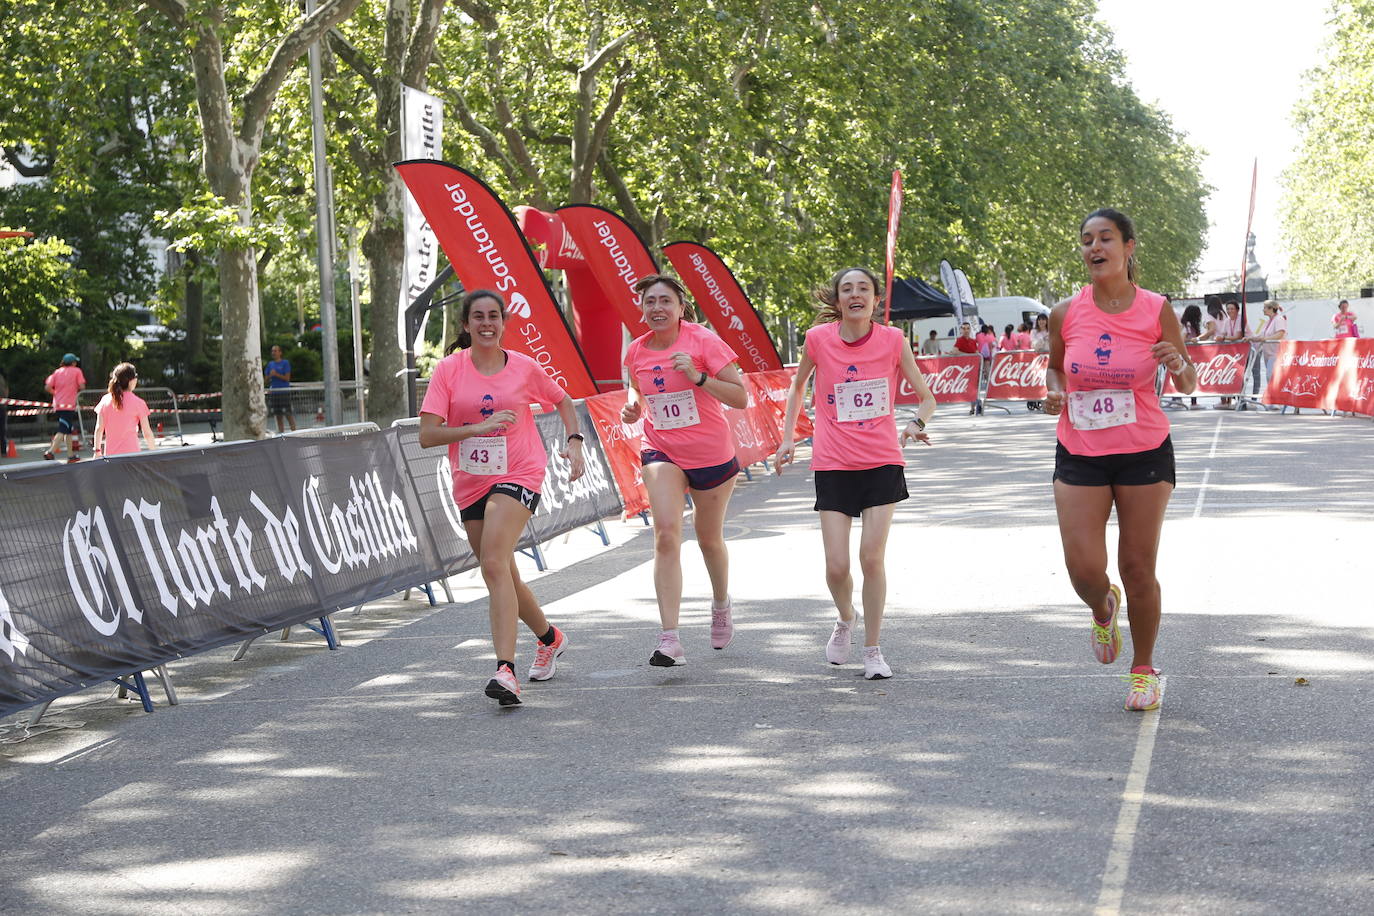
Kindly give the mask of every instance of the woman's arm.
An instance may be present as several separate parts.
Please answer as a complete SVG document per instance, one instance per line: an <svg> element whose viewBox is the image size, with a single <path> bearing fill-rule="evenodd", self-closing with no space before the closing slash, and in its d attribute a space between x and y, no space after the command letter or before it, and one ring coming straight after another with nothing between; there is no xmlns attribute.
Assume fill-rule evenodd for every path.
<svg viewBox="0 0 1374 916"><path fill-rule="evenodd" d="M144 441L151 452L157 449L155 434L152 429L148 415L144 414L139 417L139 422Z"/></svg>
<svg viewBox="0 0 1374 916"><path fill-rule="evenodd" d="M575 408L572 398L566 396L555 406L565 427L565 446L559 451L559 455L570 462L569 480L574 481L581 477L585 470L584 445L580 430Z"/></svg>
<svg viewBox="0 0 1374 916"><path fill-rule="evenodd" d="M748 395L741 378L737 364L733 362L726 366L713 378L708 372L696 368L691 356L685 352L680 351L673 354L673 367L687 377L690 381L728 406L741 409L747 406Z"/></svg>
<svg viewBox="0 0 1374 916"><path fill-rule="evenodd" d="M1046 376L1047 395L1043 405L1044 412L1048 415L1057 415L1062 411L1065 400L1065 385L1063 371L1063 364L1065 347L1062 335L1062 325L1064 317L1067 312L1069 300L1063 300L1051 310L1049 324L1050 345Z"/></svg>
<svg viewBox="0 0 1374 916"><path fill-rule="evenodd" d="M784 416L781 443L774 457L775 474L781 474L782 467L792 461L794 450L794 430L801 408L807 382L816 366L803 349L788 395Z"/></svg>
<svg viewBox="0 0 1374 916"><path fill-rule="evenodd" d="M1197 379L1195 366L1187 357L1181 326L1176 315L1171 307L1166 304L1161 307L1160 317L1161 331L1161 340L1152 346L1153 357L1174 376L1175 387L1179 393L1185 395L1192 394L1196 389Z"/></svg>
<svg viewBox="0 0 1374 916"><path fill-rule="evenodd" d="M103 411L97 410L97 421L94 433L93 444L93 455L98 456L102 454L105 436L104 419L104 415Z"/></svg>
<svg viewBox="0 0 1374 916"><path fill-rule="evenodd" d="M514 424L516 417L514 410L505 409L496 412L490 417L479 423L454 427L445 426L445 419L434 413L422 412L420 416L419 442L422 448L427 448L459 442L471 437L489 434L501 426Z"/></svg>
<svg viewBox="0 0 1374 916"><path fill-rule="evenodd" d="M633 375L629 378L629 386L627 390L627 400L621 411L621 419L624 424L631 424L637 422L642 415L643 405L643 396Z"/></svg>
<svg viewBox="0 0 1374 916"><path fill-rule="evenodd" d="M913 355L907 347L903 346L901 350L900 370L902 375L921 399L917 409L917 417L906 426L899 439L900 444L904 445L908 439L912 441L922 441L929 445L929 437L925 431L925 426L937 406L936 401L925 380Z"/></svg>

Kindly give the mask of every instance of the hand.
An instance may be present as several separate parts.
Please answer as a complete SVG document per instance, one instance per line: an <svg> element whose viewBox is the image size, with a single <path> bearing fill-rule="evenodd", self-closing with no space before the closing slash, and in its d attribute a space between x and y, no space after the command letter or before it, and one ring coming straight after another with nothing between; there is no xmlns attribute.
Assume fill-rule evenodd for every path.
<svg viewBox="0 0 1374 916"><path fill-rule="evenodd" d="M690 355L682 351L673 354L672 361L673 368L690 378L694 384L700 377L701 372L695 366Z"/></svg>
<svg viewBox="0 0 1374 916"><path fill-rule="evenodd" d="M781 475L783 466L792 462L794 454L794 444L789 440L782 443L775 454L773 462L775 474Z"/></svg>
<svg viewBox="0 0 1374 916"><path fill-rule="evenodd" d="M1065 393L1061 390L1049 390L1043 403L1044 414L1056 416L1062 412L1065 400Z"/></svg>
<svg viewBox="0 0 1374 916"><path fill-rule="evenodd" d="M642 414L642 402L635 400L628 400L622 408L621 415L621 421L627 425L632 424L638 421Z"/></svg>
<svg viewBox="0 0 1374 916"><path fill-rule="evenodd" d="M1177 374L1183 371L1187 364L1186 359L1170 341L1159 341L1152 346L1151 353L1158 363L1164 366L1173 374Z"/></svg>
<svg viewBox="0 0 1374 916"><path fill-rule="evenodd" d="M580 478L585 470L585 458L583 452L583 441L574 439L569 442L559 451L559 456L570 462L569 482L574 481Z"/></svg>
<svg viewBox="0 0 1374 916"><path fill-rule="evenodd" d="M477 435L486 435L497 430L502 427L513 425L517 419L514 410L504 409L496 412L486 420L476 425Z"/></svg>
<svg viewBox="0 0 1374 916"><path fill-rule="evenodd" d="M905 447L909 439L913 444L919 441L929 446L931 444L928 433L918 428L914 421L910 421L903 430L899 442L899 447Z"/></svg>

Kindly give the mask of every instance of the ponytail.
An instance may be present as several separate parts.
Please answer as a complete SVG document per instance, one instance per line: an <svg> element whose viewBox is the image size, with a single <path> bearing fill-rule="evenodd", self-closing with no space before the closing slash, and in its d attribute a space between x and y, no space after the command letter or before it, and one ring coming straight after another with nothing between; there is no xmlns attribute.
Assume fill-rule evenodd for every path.
<svg viewBox="0 0 1374 916"><path fill-rule="evenodd" d="M132 381L137 378L137 370L131 363L125 362L116 366L112 371L107 390L117 409L122 409L122 396L127 392Z"/></svg>

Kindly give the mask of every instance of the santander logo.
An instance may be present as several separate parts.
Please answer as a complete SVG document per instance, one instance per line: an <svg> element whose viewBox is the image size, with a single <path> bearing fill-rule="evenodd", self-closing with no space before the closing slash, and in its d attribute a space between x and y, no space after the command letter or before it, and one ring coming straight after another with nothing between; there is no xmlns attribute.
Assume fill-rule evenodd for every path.
<svg viewBox="0 0 1374 916"><path fill-rule="evenodd" d="M526 297L517 291L510 294L509 312L514 315L524 319L529 319L531 316L531 307Z"/></svg>
<svg viewBox="0 0 1374 916"><path fill-rule="evenodd" d="M741 332L745 329L742 321L737 315L731 314L728 321L729 327L734 331Z"/></svg>

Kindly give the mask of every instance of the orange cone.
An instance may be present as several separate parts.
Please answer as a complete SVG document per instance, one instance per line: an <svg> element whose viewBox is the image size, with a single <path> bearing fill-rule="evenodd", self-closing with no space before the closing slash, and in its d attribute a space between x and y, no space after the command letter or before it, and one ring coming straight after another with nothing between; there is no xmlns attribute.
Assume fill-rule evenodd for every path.
<svg viewBox="0 0 1374 916"><path fill-rule="evenodd" d="M156 432L156 438L159 439L163 438L163 422L159 421L157 425Z"/></svg>
<svg viewBox="0 0 1374 916"><path fill-rule="evenodd" d="M9 438L6 454L6 458L17 458L18 456L16 444L15 440Z"/></svg>
<svg viewBox="0 0 1374 916"><path fill-rule="evenodd" d="M321 405L317 410L315 421L316 425L324 425L325 421L323 406Z"/></svg>
<svg viewBox="0 0 1374 916"><path fill-rule="evenodd" d="M72 436L70 450L73 454L77 452L81 451L81 444L79 434L73 432Z"/></svg>

